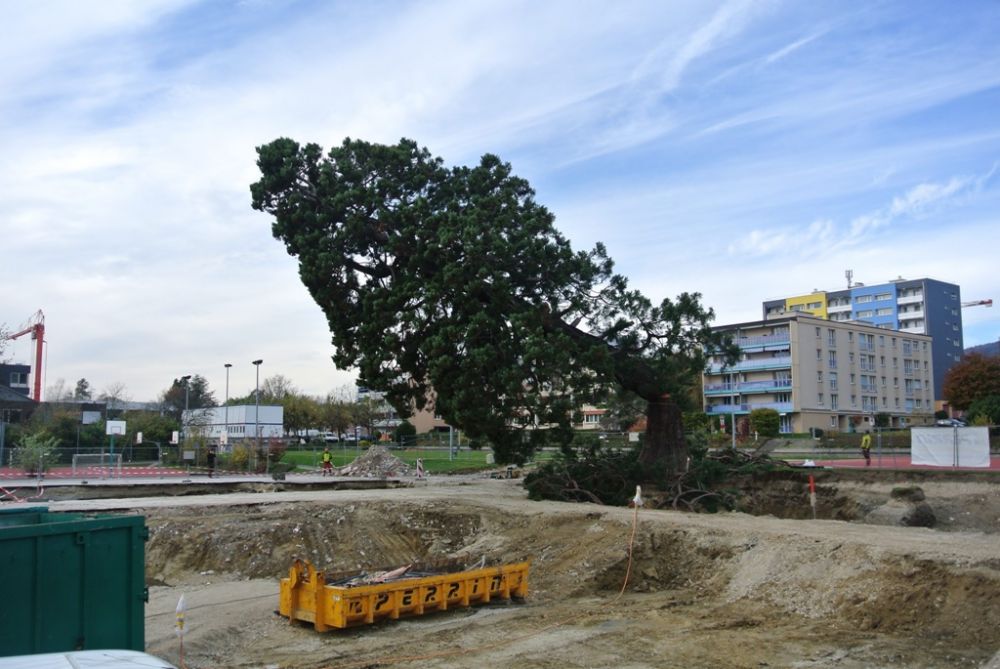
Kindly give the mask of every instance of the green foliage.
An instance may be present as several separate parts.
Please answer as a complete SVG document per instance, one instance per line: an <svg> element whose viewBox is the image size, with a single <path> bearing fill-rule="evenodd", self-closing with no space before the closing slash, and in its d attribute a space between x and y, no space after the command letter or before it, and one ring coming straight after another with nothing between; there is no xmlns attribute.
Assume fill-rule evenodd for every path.
<svg viewBox="0 0 1000 669"><path fill-rule="evenodd" d="M755 431L762 437L768 438L775 437L779 434L780 428L780 415L776 410L768 408L761 408L750 411L750 419L751 429Z"/></svg>
<svg viewBox="0 0 1000 669"><path fill-rule="evenodd" d="M398 443L404 443L416 437L417 433L416 427L407 420L405 420L396 427L393 433L393 439Z"/></svg>
<svg viewBox="0 0 1000 669"><path fill-rule="evenodd" d="M424 407L433 391L436 412L474 439L489 439L499 462L523 462L541 443L569 444L572 414L582 403L594 403L619 386L648 402L667 395L682 400L705 367L707 351L732 350L708 327L715 314L702 308L697 294L684 294L656 305L626 284L600 244L588 252L576 252L554 226L554 215L535 202L533 189L496 156L485 155L477 166L449 168L410 139L389 146L348 139L325 155L318 145L279 139L257 149L261 179L250 186L254 208L274 215L272 232L298 260L301 279L328 319L338 367L357 367L364 385L382 391L401 415ZM655 457L684 444L646 442ZM525 435L525 428L538 424L550 427ZM675 438L666 430L660 440Z"/></svg>
<svg viewBox="0 0 1000 669"><path fill-rule="evenodd" d="M49 467L57 462L57 456L58 440L54 437L49 436L42 432L22 436L13 456L13 465L23 470L28 474L34 474L47 471Z"/></svg>
<svg viewBox="0 0 1000 669"><path fill-rule="evenodd" d="M967 411L976 400L1000 394L1000 357L989 357L974 353L970 353L949 369L944 378L943 391L946 400L956 409Z"/></svg>
<svg viewBox="0 0 1000 669"><path fill-rule="evenodd" d="M944 410L939 410L934 412L934 416L935 420L941 419L945 419L949 418L948 411Z"/></svg>
<svg viewBox="0 0 1000 669"><path fill-rule="evenodd" d="M562 454L552 461L544 464L526 477L524 483L530 498L535 500L548 499L596 503L619 506L625 505L634 497L636 484L647 478L645 468L640 464L637 450L602 449L598 447L585 449L579 454L568 455Z"/></svg>
<svg viewBox="0 0 1000 669"><path fill-rule="evenodd" d="M881 428L888 428L891 423L891 416L887 413L881 412L875 414L875 426Z"/></svg>
<svg viewBox="0 0 1000 669"><path fill-rule="evenodd" d="M229 459L231 468L235 470L244 470L248 469L249 464L252 451L252 445L240 442L234 445L232 448Z"/></svg>
<svg viewBox="0 0 1000 669"><path fill-rule="evenodd" d="M978 399L972 402L967 411L967 416L972 424L981 425L1000 424L1000 395L990 395Z"/></svg>
<svg viewBox="0 0 1000 669"><path fill-rule="evenodd" d="M179 378L174 379L170 387L163 393L161 401L165 409L173 418L180 420L182 413L185 409L197 409L214 407L218 405L213 392L209 389L207 380L203 376L196 374L185 381Z"/></svg>
<svg viewBox="0 0 1000 669"><path fill-rule="evenodd" d="M685 412L682 419L685 431L689 433L699 431L709 432L713 419L710 415L704 412L699 411L697 412Z"/></svg>

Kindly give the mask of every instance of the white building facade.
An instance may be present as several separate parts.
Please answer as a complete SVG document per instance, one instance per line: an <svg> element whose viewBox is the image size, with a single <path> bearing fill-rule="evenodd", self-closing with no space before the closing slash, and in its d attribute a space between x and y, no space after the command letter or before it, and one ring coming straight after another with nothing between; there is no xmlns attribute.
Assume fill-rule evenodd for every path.
<svg viewBox="0 0 1000 669"><path fill-rule="evenodd" d="M733 414L737 419L759 408L772 408L779 412L781 433L804 433L813 428L843 432L858 431L863 424L873 423L875 414L886 414L892 427L932 424L934 408L934 369L930 336L885 329L855 321L831 321L800 314L714 328L730 334L741 350L737 362L727 366L721 356L713 356L703 379L704 410L711 415Z"/></svg>
<svg viewBox="0 0 1000 669"><path fill-rule="evenodd" d="M254 405L238 405L189 410L182 412L182 422L186 430L205 437L217 443L224 442L223 434L228 434L228 441L236 441L246 439L253 439L259 434L260 439L279 438L284 435L282 406L262 405L258 407Z"/></svg>

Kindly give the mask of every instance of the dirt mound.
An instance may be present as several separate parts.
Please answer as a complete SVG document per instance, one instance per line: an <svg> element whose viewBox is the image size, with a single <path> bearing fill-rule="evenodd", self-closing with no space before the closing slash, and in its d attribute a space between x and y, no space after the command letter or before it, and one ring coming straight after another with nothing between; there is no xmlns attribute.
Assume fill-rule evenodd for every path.
<svg viewBox="0 0 1000 669"><path fill-rule="evenodd" d="M372 445L366 452L347 465L336 470L339 476L352 476L372 478L385 478L397 476L408 476L413 473L411 469L405 462L391 454L387 447L380 445Z"/></svg>
<svg viewBox="0 0 1000 669"><path fill-rule="evenodd" d="M475 667L505 664L537 668L612 666L752 667L757 666L838 667L970 667L986 662L1000 644L1000 537L936 533L920 528L866 526L833 521L795 521L730 514L706 516L579 505L528 502L514 482L484 482L438 488L324 493L321 501L160 509L148 511L147 579L154 585L146 636L154 653L177 659L169 622L180 590L188 596L192 634L186 641L188 667L238 667L428 666L403 659L433 655L435 667ZM293 557L305 557L324 570L371 568L442 558L496 562L531 560L530 593L526 605L463 609L351 631L321 634L275 617L278 578L286 575Z"/></svg>

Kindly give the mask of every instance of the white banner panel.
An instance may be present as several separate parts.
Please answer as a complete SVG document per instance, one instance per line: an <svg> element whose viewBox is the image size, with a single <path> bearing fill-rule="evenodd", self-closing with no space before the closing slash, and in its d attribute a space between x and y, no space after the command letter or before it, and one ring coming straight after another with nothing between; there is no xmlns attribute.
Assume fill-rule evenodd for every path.
<svg viewBox="0 0 1000 669"><path fill-rule="evenodd" d="M911 464L945 467L990 467L990 461L988 435L988 427L949 428L941 427L911 428Z"/></svg>
<svg viewBox="0 0 1000 669"><path fill-rule="evenodd" d="M977 467L990 468L989 427L966 427L964 428L955 428L958 434L958 451L959 459L958 466L963 467Z"/></svg>

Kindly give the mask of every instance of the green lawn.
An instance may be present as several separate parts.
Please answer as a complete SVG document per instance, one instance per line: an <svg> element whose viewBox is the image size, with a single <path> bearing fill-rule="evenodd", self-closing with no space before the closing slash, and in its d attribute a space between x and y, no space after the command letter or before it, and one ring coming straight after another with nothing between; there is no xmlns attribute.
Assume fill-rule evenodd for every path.
<svg viewBox="0 0 1000 669"><path fill-rule="evenodd" d="M415 466L417 458L422 458L425 470L429 473L443 473L459 471L473 471L493 468L498 466L487 463L486 456L492 451L484 450L474 451L464 447L450 459L447 448L408 448L391 451L393 455L411 466ZM314 449L300 450L290 450L285 453L282 462L295 465L301 469L320 468L322 446ZM352 446L342 447L332 445L330 449L335 467L340 467L350 463L362 452Z"/></svg>
<svg viewBox="0 0 1000 669"><path fill-rule="evenodd" d="M393 449L391 453L411 466L415 466L417 458L422 458L425 470L429 473L441 473L498 469L503 465L487 464L487 454L491 454L490 449L472 450L464 446L450 459L447 447L426 447L420 448ZM281 461L302 470L319 469L323 447L318 445L316 447L297 450L287 450ZM334 467L340 467L350 463L363 452L352 445L344 446L333 444L330 449ZM534 462L546 461L554 457L555 452L547 450L535 454Z"/></svg>

